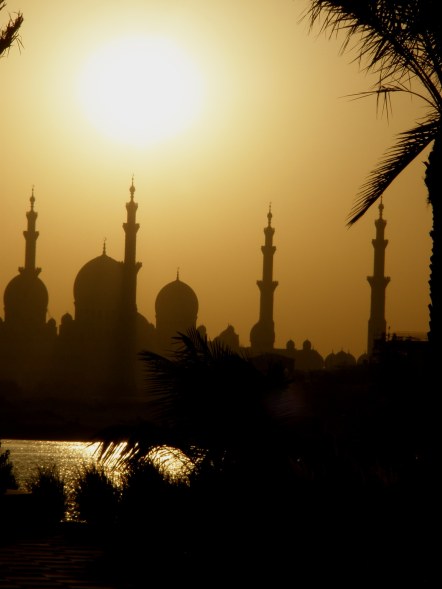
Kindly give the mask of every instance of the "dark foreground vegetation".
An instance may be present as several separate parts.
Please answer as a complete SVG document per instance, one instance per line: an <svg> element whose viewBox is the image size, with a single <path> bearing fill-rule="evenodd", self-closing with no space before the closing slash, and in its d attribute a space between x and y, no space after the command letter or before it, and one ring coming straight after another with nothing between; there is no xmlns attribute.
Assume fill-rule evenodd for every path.
<svg viewBox="0 0 442 589"><path fill-rule="evenodd" d="M136 421L115 423L95 433L103 451L98 466L83 470L68 500L56 472L41 472L29 486L39 505L39 525L57 524L64 518L67 500L74 504L76 518L87 527L89 536L106 548L102 572L123 587L143 587L152 579L165 579L165 585L185 581L200 587L232 585L282 587L316 587L332 583L350 587L433 586L440 576L437 538L440 530L440 433L436 379L427 366L392 356L374 365L288 376L276 363L259 370L249 360L209 343L195 333L182 338L182 345L172 360L145 353L149 399ZM187 458L179 477L156 460L153 451L161 446ZM123 478L118 482L103 467L115 457L122 441L126 446L118 461ZM12 481L6 453L0 461L0 480Z"/></svg>

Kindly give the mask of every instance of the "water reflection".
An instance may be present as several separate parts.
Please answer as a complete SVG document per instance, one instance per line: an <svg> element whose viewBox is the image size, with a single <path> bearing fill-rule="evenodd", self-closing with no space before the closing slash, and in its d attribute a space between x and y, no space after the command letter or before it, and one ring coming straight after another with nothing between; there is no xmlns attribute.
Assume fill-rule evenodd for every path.
<svg viewBox="0 0 442 589"><path fill-rule="evenodd" d="M9 450L14 474L20 490L26 491L28 482L42 469L56 467L58 472L65 483L65 488L68 500L68 506L66 516L67 520L75 519L75 511L72 498L76 481L83 469L97 462L97 444L91 444L83 442L50 441L38 440L14 440L4 439L1 444L2 450ZM111 465L108 466L109 474L111 471Z"/></svg>
<svg viewBox="0 0 442 589"><path fill-rule="evenodd" d="M2 449L10 451L10 459L14 466L14 474L21 489L25 489L26 483L35 473L38 469L56 465L61 475L67 483L71 482L77 475L81 468L95 462L95 449L87 443L81 442L48 441L36 440L7 440L2 440Z"/></svg>
<svg viewBox="0 0 442 589"><path fill-rule="evenodd" d="M148 456L148 458L152 460L160 472L174 480L186 481L193 470L194 465L192 461L183 453L180 450L166 446L162 446L152 450Z"/></svg>
<svg viewBox="0 0 442 589"><path fill-rule="evenodd" d="M78 480L87 467L94 465L102 467L107 476L118 486L121 484L125 468L118 462L126 443L122 443L112 452L112 456L103 463L99 461L100 443L56 441L30 440L14 440L6 439L1 441L1 449L10 451L10 460L13 464L15 477L21 490L26 490L28 482L35 476L39 469L56 467L65 484L68 505L65 520L72 520L77 519L73 497L75 487ZM192 465L185 455L173 448L162 446L152 451L149 456L162 473L174 479L186 479L190 474Z"/></svg>

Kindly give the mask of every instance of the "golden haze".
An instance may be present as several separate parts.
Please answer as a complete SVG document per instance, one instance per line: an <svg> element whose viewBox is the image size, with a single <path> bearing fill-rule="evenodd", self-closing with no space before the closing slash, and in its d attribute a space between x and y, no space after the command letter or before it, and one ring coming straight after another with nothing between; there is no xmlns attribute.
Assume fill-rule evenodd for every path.
<svg viewBox="0 0 442 589"><path fill-rule="evenodd" d="M0 203L1 235L0 292L24 262L24 231L32 186L35 190L38 219L37 265L42 267L41 278L49 290L49 313L58 323L65 312L73 313L73 281L82 264L101 253L105 237L109 256L123 260L125 207L134 174L139 227L136 258L144 264L138 276L138 310L154 323L154 300L161 287L174 279L179 266L181 279L195 290L200 303L198 324L204 324L213 338L229 324L234 325L243 345L249 345L249 332L259 316L259 292L255 281L261 278L263 233L270 201L272 206L276 251L274 262L276 346L293 339L298 349L307 337L322 355L343 349L359 357L366 349L370 291L366 277L372 274L376 207L349 230L345 220L360 186L397 133L410 128L421 114L420 106L401 96L394 103L391 121L376 116L375 100L351 101L344 96L369 89L374 81L359 72L348 56L339 56L339 43L308 33L307 22L299 23L305 1L234 0L94 1L84 9L83 3L60 3L55 0L9 0L1 18L21 10L25 18L21 31L23 48L14 47L0 62L1 111ZM129 35L166 37L182 48L202 76L206 93L197 118L179 133L144 147L111 140L91 124L76 95L75 82L87 58L112 40ZM427 331L431 211L426 205L423 156L385 193L386 273L392 280L387 289L386 318L391 331Z"/></svg>

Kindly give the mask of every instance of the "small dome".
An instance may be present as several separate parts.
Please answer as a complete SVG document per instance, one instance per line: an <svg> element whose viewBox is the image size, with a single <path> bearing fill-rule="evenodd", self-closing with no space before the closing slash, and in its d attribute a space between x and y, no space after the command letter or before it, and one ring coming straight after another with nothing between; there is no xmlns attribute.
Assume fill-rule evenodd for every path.
<svg viewBox="0 0 442 589"><path fill-rule="evenodd" d="M356 360L352 354L344 352L343 349L337 353L333 353L333 352L326 357L325 365L326 363L326 368L339 368L356 365Z"/></svg>
<svg viewBox="0 0 442 589"><path fill-rule="evenodd" d="M336 354L335 361L337 366L345 366L354 365L356 364L356 360L354 356L350 353L348 351L347 353L342 350Z"/></svg>
<svg viewBox="0 0 442 589"><path fill-rule="evenodd" d="M21 323L31 322L32 323L45 323L48 304L48 292L46 286L36 274L23 271L9 282L4 292L5 322L18 321Z"/></svg>
<svg viewBox="0 0 442 589"><path fill-rule="evenodd" d="M189 325L196 322L199 306L197 296L191 287L178 279L165 285L158 293L155 303L155 310L157 318L167 318L169 322L178 319L189 320Z"/></svg>
<svg viewBox="0 0 442 589"><path fill-rule="evenodd" d="M336 354L333 351L327 355L325 359L325 361L326 367L330 367L334 365L335 363Z"/></svg>
<svg viewBox="0 0 442 589"><path fill-rule="evenodd" d="M364 353L359 356L357 360L357 365L364 365L368 364L370 359L368 354L366 353Z"/></svg>
<svg viewBox="0 0 442 589"><path fill-rule="evenodd" d="M86 263L80 270L74 282L74 297L77 310L79 306L90 308L116 308L120 301L122 285L123 271L123 264L104 254L95 258Z"/></svg>

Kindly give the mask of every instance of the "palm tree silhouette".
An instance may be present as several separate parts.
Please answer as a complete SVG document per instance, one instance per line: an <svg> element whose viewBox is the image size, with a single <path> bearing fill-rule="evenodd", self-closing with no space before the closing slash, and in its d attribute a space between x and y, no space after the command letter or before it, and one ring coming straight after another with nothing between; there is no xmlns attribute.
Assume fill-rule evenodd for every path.
<svg viewBox="0 0 442 589"><path fill-rule="evenodd" d="M425 183L428 190L428 203L432 208L432 229L430 233L433 243L430 267L429 344L433 360L441 356L442 341L440 301L442 272L441 232L442 228L440 193L442 186L442 29L438 3L433 0L361 0L354 2L347 0L312 0L302 18L309 18L311 31L316 24L330 36L343 35L342 52L353 51L363 71L377 74L378 80L374 89L361 93L356 96L374 96L388 114L391 108L391 99L395 92L407 93L421 100L426 108L426 115L416 122L416 127L399 134L395 145L386 151L378 166L371 172L359 191L348 217L348 226L353 225L376 202L395 179L424 149L433 144L426 165Z"/></svg>
<svg viewBox="0 0 442 589"><path fill-rule="evenodd" d="M139 473L118 529L118 537L125 539L129 568L134 566L133 554L154 552L158 563L164 557L158 547L167 546L167 559L180 562L183 557L197 564L195 573L205 579L206 568L216 570L218 575L237 576L239 568L250 577L255 570L286 558L279 553L284 550L285 526L290 529L294 511L290 507L299 477L287 422L297 409L288 403L290 381L279 363L270 364L265 368L257 367L251 358L233 350L218 340L211 341L196 328L176 335L171 353L166 358L148 350L140 354L146 370L146 399L142 421L137 424L110 427L95 437L100 444L99 460L110 460L124 470ZM152 478L158 468L155 456L160 449L182 461L185 476L176 482ZM135 537L134 531L145 520L152 540L126 540ZM140 494L145 507L133 509ZM161 542L162 533L168 538ZM117 453L121 460L115 462Z"/></svg>
<svg viewBox="0 0 442 589"><path fill-rule="evenodd" d="M144 362L146 381L146 398L144 419L135 425L123 426L113 426L96 435L101 445L101 457L104 461L115 458L118 453L120 462L127 463L146 457L153 449L166 446L184 454L190 462L193 476L207 467L217 473L224 473L234 466L236 471L240 463L249 462L255 457L262 461L264 453L274 462L275 405L280 394L287 389L289 381L281 368L274 366L266 372L258 369L248 357L231 349L219 341L212 341L193 327L185 333L178 333L174 339L174 348L169 358L147 350L140 353L140 358Z"/></svg>

